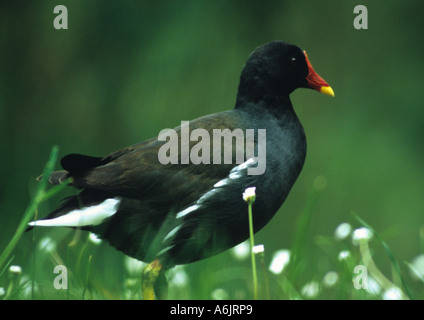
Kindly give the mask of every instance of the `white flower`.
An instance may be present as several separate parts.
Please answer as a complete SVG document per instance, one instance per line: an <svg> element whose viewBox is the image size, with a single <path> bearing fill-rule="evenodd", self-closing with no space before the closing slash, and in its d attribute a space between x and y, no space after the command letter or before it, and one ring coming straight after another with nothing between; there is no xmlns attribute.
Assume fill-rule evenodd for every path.
<svg viewBox="0 0 424 320"><path fill-rule="evenodd" d="M339 277L337 273L338 272L332 271L328 271L324 276L323 280L323 284L327 287L333 287L338 281Z"/></svg>
<svg viewBox="0 0 424 320"><path fill-rule="evenodd" d="M367 285L368 287L367 289L370 294L375 295L379 295L381 291L381 287L374 278L370 277L368 277L368 281Z"/></svg>
<svg viewBox="0 0 424 320"><path fill-rule="evenodd" d="M253 246L252 251L252 253L256 254L263 253L264 251L264 245L261 244Z"/></svg>
<svg viewBox="0 0 424 320"><path fill-rule="evenodd" d="M44 237L39 241L38 245L38 249L43 252L46 253L50 254L54 252L56 249L56 244L54 240L52 238L48 237Z"/></svg>
<svg viewBox="0 0 424 320"><path fill-rule="evenodd" d="M371 230L365 227L364 227L354 230L352 237L352 240L353 244L357 245L359 242L359 241L363 240L367 241L371 240L371 239L373 235Z"/></svg>
<svg viewBox="0 0 424 320"><path fill-rule="evenodd" d="M290 251L288 250L279 250L274 253L271 263L269 267L269 271L275 274L281 274L287 264L289 263L290 259Z"/></svg>
<svg viewBox="0 0 424 320"><path fill-rule="evenodd" d="M250 249L250 245L248 241L245 241L236 246L231 250L232 255L238 260L240 261L244 260L248 258L250 253L249 251Z"/></svg>
<svg viewBox="0 0 424 320"><path fill-rule="evenodd" d="M96 245L100 244L102 240L94 233L90 232L89 237L90 242L91 242Z"/></svg>
<svg viewBox="0 0 424 320"><path fill-rule="evenodd" d="M314 281L312 281L308 283L302 288L301 293L304 297L309 298L314 298L318 295L319 291L319 286L318 282Z"/></svg>
<svg viewBox="0 0 424 320"><path fill-rule="evenodd" d="M402 298L402 291L398 288L396 286L385 291L383 295L383 299L386 300L401 300Z"/></svg>
<svg viewBox="0 0 424 320"><path fill-rule="evenodd" d="M226 290L225 290L221 288L216 288L218 289L213 290L211 294L212 299L215 300L227 300L229 296Z"/></svg>
<svg viewBox="0 0 424 320"><path fill-rule="evenodd" d="M13 275L18 275L22 274L22 268L20 266L16 265L11 265L9 268L9 273Z"/></svg>
<svg viewBox="0 0 424 320"><path fill-rule="evenodd" d="M344 250L340 252L339 251L338 259L339 261L343 261L348 259L351 255L349 251L345 250Z"/></svg>
<svg viewBox="0 0 424 320"><path fill-rule="evenodd" d="M244 190L243 197L244 201L249 202L254 202L256 197L256 192L255 194L256 187L250 187Z"/></svg>
<svg viewBox="0 0 424 320"><path fill-rule="evenodd" d="M173 267L167 274L168 283L171 285L178 287L182 287L186 286L189 282L189 278L185 270L184 271L184 266L180 265Z"/></svg>
<svg viewBox="0 0 424 320"><path fill-rule="evenodd" d="M348 223L342 223L336 228L335 233L335 238L339 240L343 240L347 238L351 233L352 229L351 225Z"/></svg>

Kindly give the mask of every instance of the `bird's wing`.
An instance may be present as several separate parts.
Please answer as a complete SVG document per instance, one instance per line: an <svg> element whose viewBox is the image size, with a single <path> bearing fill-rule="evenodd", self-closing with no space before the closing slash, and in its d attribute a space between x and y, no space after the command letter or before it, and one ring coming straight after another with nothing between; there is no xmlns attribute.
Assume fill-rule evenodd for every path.
<svg viewBox="0 0 424 320"><path fill-rule="evenodd" d="M232 163L216 165L213 158L217 146L211 146L210 151L210 160L208 164L181 164L181 139L184 130L181 126L174 129L178 136L177 146L178 158L178 164L162 164L158 158L158 154L168 141L159 141L157 137L123 149L101 158L97 158L78 155L68 155L62 159L62 165L73 179L73 184L79 188L88 188L102 191L118 195L152 200L158 197L185 197L188 203L195 201L200 193L210 190L214 184L228 176L231 170L236 166L235 157L240 150L244 153L244 147L235 143L234 138L231 142ZM203 129L209 133L210 143L212 145L214 129L231 129L242 127L232 111L228 111L212 115L205 116L189 122L190 133L195 129ZM200 141L190 141L189 150ZM221 155L226 146L221 145Z"/></svg>

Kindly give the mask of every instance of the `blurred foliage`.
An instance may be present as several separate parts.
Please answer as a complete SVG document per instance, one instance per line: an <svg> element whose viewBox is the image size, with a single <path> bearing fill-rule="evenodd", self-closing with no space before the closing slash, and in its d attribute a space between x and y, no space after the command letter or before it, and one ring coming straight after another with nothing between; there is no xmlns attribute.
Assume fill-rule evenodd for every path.
<svg viewBox="0 0 424 320"><path fill-rule="evenodd" d="M424 3L418 0L381 2L340 0L262 1L223 0L153 1L65 1L5 1L0 4L0 190L0 251L13 235L36 188L35 179L43 168L52 145L59 145L61 156L71 152L101 155L157 135L160 130L203 115L229 109L234 105L240 71L249 53L256 47L271 40L280 39L296 44L306 50L316 71L333 87L336 95L333 99L310 90L298 90L292 94L292 100L308 137L308 154L305 166L289 197L272 222L257 234L255 241L265 245L267 264L275 250L293 246L295 220L304 208L315 178L320 175L326 179L326 187L320 193L313 210L305 239L304 283L323 276L329 269L328 255L321 247L323 237L330 237L341 222L357 223L350 214L354 211L371 225L391 248L401 267L424 251L424 150L423 146L424 118L422 79L424 42L422 36ZM21 265L25 274L45 273L47 278L53 274L43 270L48 263L41 261L33 262L37 240L47 235L65 247L74 236L73 231L38 229L35 234L26 233L14 253L13 264ZM123 283L123 255L106 245L97 250L90 270L112 291ZM233 266L233 260L225 254L187 266L187 271L196 280ZM69 30L55 30L53 8L60 4L68 6ZM358 4L366 5L369 13L368 30L355 30L353 8ZM391 274L390 263L382 246L376 243L373 253L377 265L387 274ZM209 298L214 285L198 287L193 279L192 297ZM58 203L58 198L39 207L39 215L44 215ZM106 298L123 297L103 293Z"/></svg>

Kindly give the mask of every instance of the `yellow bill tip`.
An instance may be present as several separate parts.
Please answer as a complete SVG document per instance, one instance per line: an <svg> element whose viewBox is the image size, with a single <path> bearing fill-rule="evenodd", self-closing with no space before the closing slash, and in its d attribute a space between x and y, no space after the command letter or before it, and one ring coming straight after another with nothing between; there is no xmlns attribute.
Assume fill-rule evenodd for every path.
<svg viewBox="0 0 424 320"><path fill-rule="evenodd" d="M334 97L335 95L333 89L329 86L322 86L319 91L324 94Z"/></svg>

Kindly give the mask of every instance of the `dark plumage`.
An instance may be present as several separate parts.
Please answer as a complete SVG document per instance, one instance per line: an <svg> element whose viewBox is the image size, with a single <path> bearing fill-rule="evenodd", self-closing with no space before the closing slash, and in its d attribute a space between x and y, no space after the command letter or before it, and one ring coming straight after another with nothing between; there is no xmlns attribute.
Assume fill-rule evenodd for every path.
<svg viewBox="0 0 424 320"><path fill-rule="evenodd" d="M257 194L253 209L253 217L255 232L266 225L283 203L302 169L306 153L306 142L303 129L293 109L288 95L297 88L312 88L330 95L334 95L329 85L313 71L304 52L296 46L275 40L258 48L249 57L241 74L236 104L234 110L208 115L189 122L190 131L200 128L205 129L213 139L213 129L255 129L255 156L258 156L258 129L266 129L266 171L261 175L247 175L247 167L257 167L250 162L240 166L235 163L237 150L245 154L245 150L233 142L232 164L213 164L213 153L218 150L215 144L210 150L210 164L160 164L157 153L166 142L154 138L126 148L101 158L72 154L65 156L61 161L64 171L54 172L50 178L50 183L57 184L70 177L71 185L81 190L79 195L65 199L61 205L44 220L31 223L31 225L76 226L96 233L115 247L128 255L144 261L159 260L164 267L188 263L211 256L234 246L248 238L248 225L247 206L242 197L243 190L255 185ZM105 209L105 215L93 220L80 219L78 223L60 222L54 219L85 208ZM181 127L176 127L177 134L181 138ZM196 145L197 141L190 141L190 148Z"/></svg>

